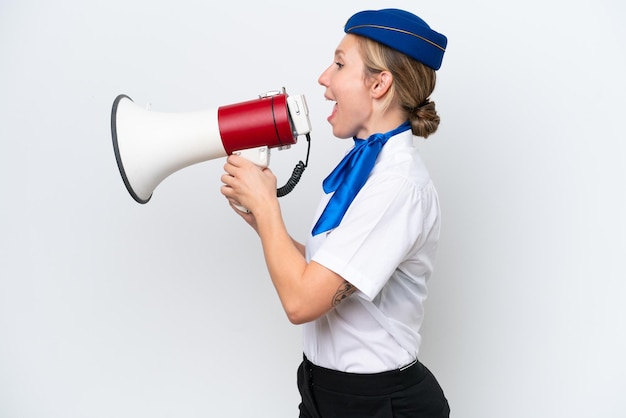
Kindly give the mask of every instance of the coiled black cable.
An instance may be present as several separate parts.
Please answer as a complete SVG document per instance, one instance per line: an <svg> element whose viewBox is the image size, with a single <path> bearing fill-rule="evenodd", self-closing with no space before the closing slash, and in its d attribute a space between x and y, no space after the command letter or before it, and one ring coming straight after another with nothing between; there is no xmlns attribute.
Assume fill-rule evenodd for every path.
<svg viewBox="0 0 626 418"><path fill-rule="evenodd" d="M290 178L285 185L277 189L277 197L282 197L286 195L292 191L296 186L300 180L303 173L308 165L308 162L310 150L310 134L306 133L307 144L308 142L307 149L306 162L299 161L295 167Z"/></svg>

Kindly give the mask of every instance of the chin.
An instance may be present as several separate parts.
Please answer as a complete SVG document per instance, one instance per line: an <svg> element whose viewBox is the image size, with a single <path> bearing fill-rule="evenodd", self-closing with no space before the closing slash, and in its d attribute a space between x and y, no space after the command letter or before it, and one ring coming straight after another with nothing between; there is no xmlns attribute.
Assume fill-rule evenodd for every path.
<svg viewBox="0 0 626 418"><path fill-rule="evenodd" d="M352 138L354 135L345 131L343 131L337 128L333 127L333 135L337 138L341 139L345 139Z"/></svg>

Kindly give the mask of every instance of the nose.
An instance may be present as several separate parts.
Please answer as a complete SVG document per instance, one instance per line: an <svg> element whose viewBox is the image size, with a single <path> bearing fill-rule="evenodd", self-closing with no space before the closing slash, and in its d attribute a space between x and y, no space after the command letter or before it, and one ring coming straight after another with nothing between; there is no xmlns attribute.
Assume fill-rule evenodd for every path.
<svg viewBox="0 0 626 418"><path fill-rule="evenodd" d="M318 82L319 84L325 87L328 87L329 85L329 75L330 66L325 70L324 70L320 76L319 75Z"/></svg>

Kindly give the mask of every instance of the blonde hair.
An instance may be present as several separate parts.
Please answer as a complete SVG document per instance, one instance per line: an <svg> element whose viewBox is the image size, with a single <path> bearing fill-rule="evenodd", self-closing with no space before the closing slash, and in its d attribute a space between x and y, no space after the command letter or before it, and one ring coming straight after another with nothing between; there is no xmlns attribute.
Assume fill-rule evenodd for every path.
<svg viewBox="0 0 626 418"><path fill-rule="evenodd" d="M431 68L411 58L404 54L377 42L365 37L358 36L360 51L369 77L384 71L389 71L393 76L394 81L385 99L385 107L388 108L395 99L406 112L414 135L426 138L437 130L440 120L435 108L435 103L430 101L429 98L435 87L436 81L436 72Z"/></svg>

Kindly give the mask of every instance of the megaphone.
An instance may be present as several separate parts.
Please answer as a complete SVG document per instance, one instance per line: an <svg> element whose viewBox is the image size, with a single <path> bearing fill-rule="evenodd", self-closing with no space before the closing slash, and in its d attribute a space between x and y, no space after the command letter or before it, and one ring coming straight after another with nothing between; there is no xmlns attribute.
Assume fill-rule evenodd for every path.
<svg viewBox="0 0 626 418"><path fill-rule="evenodd" d="M282 91L272 91L261 95L256 99L206 110L183 113L154 112L138 106L127 95L121 94L114 100L111 116L111 127L114 151L120 174L129 193L136 202L144 204L150 200L155 189L166 177L187 166L237 153L261 167L268 167L271 148L286 149L297 143L298 136L305 135L308 141L307 160L310 147L310 135L311 127L308 109L304 95L289 96L283 87ZM276 192L280 197L293 189L307 164L300 161L287 184Z"/></svg>

